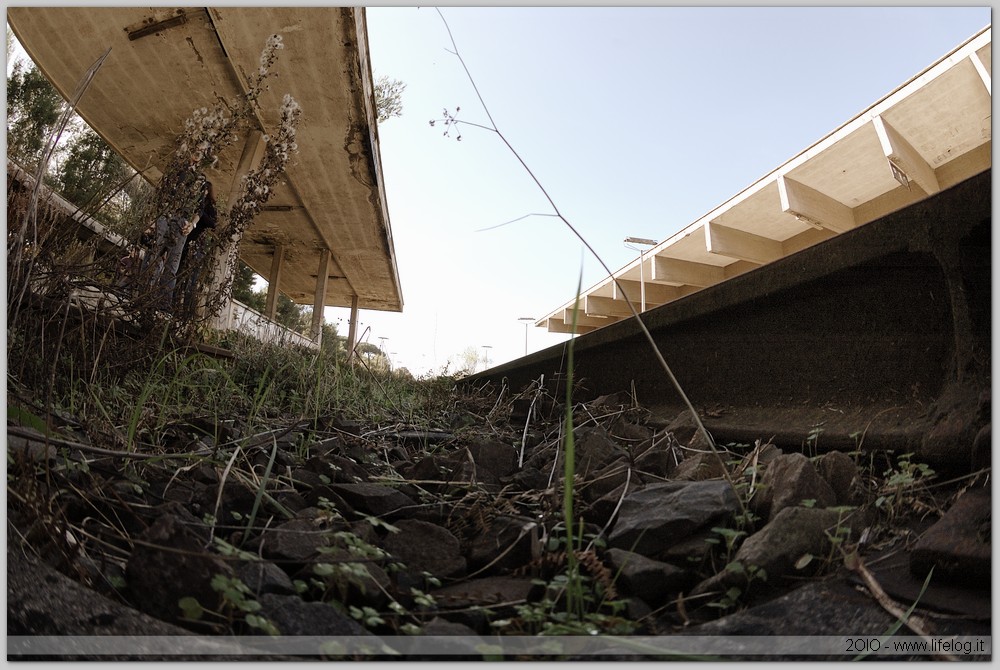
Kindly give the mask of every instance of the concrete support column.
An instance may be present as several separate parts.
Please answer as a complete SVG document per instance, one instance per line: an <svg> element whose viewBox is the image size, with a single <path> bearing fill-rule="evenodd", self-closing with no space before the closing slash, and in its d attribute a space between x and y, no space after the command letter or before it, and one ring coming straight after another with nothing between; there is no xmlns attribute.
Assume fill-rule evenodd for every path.
<svg viewBox="0 0 1000 670"><path fill-rule="evenodd" d="M347 360L351 361L356 343L358 320L358 296L354 295L352 299L348 338L347 343Z"/></svg>
<svg viewBox="0 0 1000 670"><path fill-rule="evenodd" d="M284 249L283 245L277 245L274 249L265 308L265 316L273 322L275 317L277 304L278 292L283 265Z"/></svg>
<svg viewBox="0 0 1000 670"><path fill-rule="evenodd" d="M326 293L329 280L329 269L331 254L329 249L322 249L320 252L320 259L317 277L312 319L311 336L312 340L319 345L321 344L322 333L323 313L325 305Z"/></svg>

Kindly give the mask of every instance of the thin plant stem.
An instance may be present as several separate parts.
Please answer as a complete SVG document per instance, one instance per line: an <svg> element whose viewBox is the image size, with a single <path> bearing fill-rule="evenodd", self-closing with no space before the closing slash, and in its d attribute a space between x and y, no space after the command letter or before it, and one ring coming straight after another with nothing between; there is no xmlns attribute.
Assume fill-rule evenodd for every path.
<svg viewBox="0 0 1000 670"><path fill-rule="evenodd" d="M453 122L484 128L493 131L514 156L537 186L552 208L555 216L565 225L584 246L612 279L624 299L638 327L651 347L655 357L691 414L699 431L707 442L720 465L725 479L736 492L736 487L718 450L714 439L705 427L697 411L684 391L630 298L603 259L581 233L565 217L540 181L521 156L498 128L465 62L460 53L447 21L440 9L436 9L446 29L453 48L450 52L458 58L469 80L490 123L490 127L458 120ZM748 511L738 493L737 499L744 514Z"/></svg>

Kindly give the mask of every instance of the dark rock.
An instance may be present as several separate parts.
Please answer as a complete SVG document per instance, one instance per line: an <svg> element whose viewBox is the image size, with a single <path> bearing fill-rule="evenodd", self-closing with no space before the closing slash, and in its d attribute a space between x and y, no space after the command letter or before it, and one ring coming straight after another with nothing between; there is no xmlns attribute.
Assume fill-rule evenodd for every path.
<svg viewBox="0 0 1000 670"><path fill-rule="evenodd" d="M331 455L326 459L329 464L334 483L356 483L369 481L370 477L369 472L361 465L349 458L335 455Z"/></svg>
<svg viewBox="0 0 1000 670"><path fill-rule="evenodd" d="M422 486L426 487L433 482L440 482L447 481L448 477L448 469L446 466L447 461L442 457L437 455L428 455L404 467L400 471L407 479L418 483Z"/></svg>
<svg viewBox="0 0 1000 670"><path fill-rule="evenodd" d="M322 475L318 474L314 470L305 468L294 468L291 473L292 484L297 492L306 493L313 489L332 482L332 478L330 474ZM323 476L326 476L328 481L324 481Z"/></svg>
<svg viewBox="0 0 1000 670"><path fill-rule="evenodd" d="M654 432L650 428L627 421L615 422L610 432L612 436L629 455L633 459L638 457L653 445Z"/></svg>
<svg viewBox="0 0 1000 670"><path fill-rule="evenodd" d="M294 594L295 590L291 580L286 572L273 563L266 561L245 561L236 564L235 569L236 574L250 590L252 594L256 597L266 593L283 594Z"/></svg>
<svg viewBox="0 0 1000 670"><path fill-rule="evenodd" d="M203 542L173 514L164 514L139 537L143 544L137 543L129 559L126 570L129 591L133 600L144 612L167 622L177 622L182 614L177 601L188 596L195 597L203 607L218 610L221 596L210 586L216 574L231 575L232 571L229 565L218 557L205 552Z"/></svg>
<svg viewBox="0 0 1000 670"><path fill-rule="evenodd" d="M522 426L529 421L529 414L534 414L533 407L533 402L531 398L516 398L512 400L509 421L513 424ZM530 416L530 419L534 419L534 416Z"/></svg>
<svg viewBox="0 0 1000 670"><path fill-rule="evenodd" d="M765 577L756 580L755 586L760 587L765 582L771 586L780 583L784 576L805 576L813 574L820 567L832 548L828 535L836 535L838 526L850 529L856 516L833 509L795 507L785 507L766 526L745 540L736 553L733 562L743 565L743 571L724 570L704 581L692 590L691 595L698 595L713 591L723 592L733 585L744 589L749 583L748 576L754 567L765 572ZM816 557L799 571L793 566L807 554Z"/></svg>
<svg viewBox="0 0 1000 670"><path fill-rule="evenodd" d="M305 508L309 505L306 499L298 493L293 491L280 493L276 497L276 501L293 515Z"/></svg>
<svg viewBox="0 0 1000 670"><path fill-rule="evenodd" d="M552 464L557 455L557 449L551 442L543 445L538 446L526 453L523 468L535 468L543 472L548 473L552 468Z"/></svg>
<svg viewBox="0 0 1000 670"><path fill-rule="evenodd" d="M251 545L255 548L259 548L262 555L268 558L303 563L317 554L321 548L329 546L330 531L326 526L314 520L302 518L293 519L275 527L267 529L256 543Z"/></svg>
<svg viewBox="0 0 1000 670"><path fill-rule="evenodd" d="M971 467L974 472L991 467L992 439L991 441L991 423L988 423L979 431L974 439L973 444L971 460Z"/></svg>
<svg viewBox="0 0 1000 670"><path fill-rule="evenodd" d="M499 484L502 478L513 474L517 467L518 454L513 446L496 441L487 441L481 443L470 445L469 449L476 467L477 480L487 484Z"/></svg>
<svg viewBox="0 0 1000 670"><path fill-rule="evenodd" d="M621 456L627 456L603 427L582 426L575 430L575 468L578 475L585 478L591 473L604 467Z"/></svg>
<svg viewBox="0 0 1000 670"><path fill-rule="evenodd" d="M221 524L232 518L231 513L235 511L241 514L246 514L253 506L256 499L256 490L252 490L242 483L231 479L226 482L223 488L221 503L216 511L216 502L218 498L218 486L211 486L192 482L192 508L196 502L203 510L214 513ZM178 486L182 482L176 481L171 485L171 490Z"/></svg>
<svg viewBox="0 0 1000 670"><path fill-rule="evenodd" d="M724 470L719 458L713 453L704 451L690 455L679 463L671 473L671 479L678 481L701 481L724 478Z"/></svg>
<svg viewBox="0 0 1000 670"><path fill-rule="evenodd" d="M731 486L726 481L706 481L702 482L668 482L650 485L625 497L609 541L612 546L626 549L647 555L654 555L665 550L709 524L717 524L739 512L739 501Z"/></svg>
<svg viewBox="0 0 1000 670"><path fill-rule="evenodd" d="M634 459L635 467L640 473L662 478L670 477L676 470L682 457L679 444L671 433L667 433L655 445L645 449Z"/></svg>
<svg viewBox="0 0 1000 670"><path fill-rule="evenodd" d="M191 478L200 483L212 485L214 484L218 484L219 478L219 474L216 468L208 465L202 465L195 468L191 473Z"/></svg>
<svg viewBox="0 0 1000 670"><path fill-rule="evenodd" d="M946 575L939 575L936 570L930 581L926 583L927 573L911 574L911 553L896 553L882 560L868 560L867 566L883 590L898 603L911 603L919 601L919 608L949 614L958 615L957 619L989 621L992 614L990 584L977 583L969 585L952 580ZM850 581L863 587L865 582L859 575L852 573L847 577Z"/></svg>
<svg viewBox="0 0 1000 670"><path fill-rule="evenodd" d="M600 396L586 403L586 406L593 411L596 410L607 412L619 412L633 405L633 398L626 393L622 392L617 392Z"/></svg>
<svg viewBox="0 0 1000 670"><path fill-rule="evenodd" d="M476 634L474 630L465 625L455 622L449 621L440 617L436 617L422 627L421 634L427 636L472 636Z"/></svg>
<svg viewBox="0 0 1000 670"><path fill-rule="evenodd" d="M449 442L455 439L455 434L446 431L432 430L408 430L395 433L397 438L406 443L413 445L420 445L425 447Z"/></svg>
<svg viewBox="0 0 1000 670"><path fill-rule="evenodd" d="M595 501L583 511L584 518L588 521L603 527L609 522L618 507L626 488L624 482L616 488ZM644 481L634 470L629 478L627 495L644 487Z"/></svg>
<svg viewBox="0 0 1000 670"><path fill-rule="evenodd" d="M495 576L472 580L434 590L429 593L435 600L438 607L440 617L467 627L480 634L496 633L489 627L489 621L497 617L510 616L517 614L513 606L524 602L535 588L531 578Z"/></svg>
<svg viewBox="0 0 1000 670"><path fill-rule="evenodd" d="M763 519L774 519L779 512L786 508L799 505L805 500L816 500L814 506L818 508L827 507L836 504L836 496L828 483L820 477L810 460L801 453L789 453L775 458L767 467L759 483L760 487L750 503L754 512Z"/></svg>
<svg viewBox="0 0 1000 670"><path fill-rule="evenodd" d="M441 609L467 608L477 606L488 607L506 603L517 603L525 601L534 587L532 577L522 577L494 576L471 580L433 590L431 594Z"/></svg>
<svg viewBox="0 0 1000 670"><path fill-rule="evenodd" d="M466 560L461 554L458 539L446 529L428 522L416 520L400 520L393 525L399 529L399 533L389 533L381 542L382 548L389 552L393 558L405 564L407 571L413 573L427 572L436 577L451 577L463 574L466 567Z"/></svg>
<svg viewBox="0 0 1000 670"><path fill-rule="evenodd" d="M487 641L482 638L478 638L476 630L462 623L449 621L439 616L422 626L420 636L437 638L429 645L421 645L425 653L417 654L407 654L407 661L443 660L451 662L483 660L482 647ZM419 644L417 640L412 641Z"/></svg>
<svg viewBox="0 0 1000 670"><path fill-rule="evenodd" d="M541 471L534 467L526 466L507 479L507 483L512 485L519 490L531 491L532 490L542 490L548 487L549 474Z"/></svg>
<svg viewBox="0 0 1000 670"><path fill-rule="evenodd" d="M933 566L936 577L981 588L988 589L991 582L991 494L989 489L969 489L955 502L945 515L921 536L911 554L910 569L915 576L924 576Z"/></svg>
<svg viewBox="0 0 1000 670"><path fill-rule="evenodd" d="M736 651L732 645L740 645L744 638L748 643L767 644L762 653L728 653L723 657L728 661L762 661L769 662L798 660L807 662L832 661L849 661L858 655L856 651L826 655L815 654L816 641L838 637L849 638L882 636L897 620L881 607L874 598L839 579L810 583L774 599L708 623L687 627L675 635L715 638L725 642L728 649ZM990 623L942 619L935 619L935 635L991 635ZM911 654L895 656L870 656L868 660L882 659L893 661L928 661L930 657ZM783 637L786 641L783 649L777 650L769 639ZM967 660L982 660L989 657L971 656ZM898 635L913 635L903 628ZM703 651L711 656L713 650L710 646Z"/></svg>
<svg viewBox="0 0 1000 670"><path fill-rule="evenodd" d="M303 426L276 429L259 433L246 438L242 448L247 452L258 448L264 450L269 454L276 441L279 450L294 451L295 446L301 435Z"/></svg>
<svg viewBox="0 0 1000 670"><path fill-rule="evenodd" d="M354 508L349 504L335 491L327 485L322 485L308 491L304 497L304 499L309 506L316 507L332 508L344 518L351 518L355 513Z"/></svg>
<svg viewBox="0 0 1000 670"><path fill-rule="evenodd" d="M515 569L523 566L531 560L531 535L536 522L526 518L503 516L496 516L482 533L476 534L469 549L468 558L470 567L478 569L490 564L496 570Z"/></svg>
<svg viewBox="0 0 1000 670"><path fill-rule="evenodd" d="M607 556L617 577L615 583L617 590L623 595L637 597L655 607L669 594L676 593L685 587L690 581L688 574L683 570L670 564L650 559L642 555L620 549L611 548L607 552Z"/></svg>
<svg viewBox="0 0 1000 670"><path fill-rule="evenodd" d="M344 451L344 447L343 440L338 436L334 436L313 443L309 445L308 450L310 457L323 457L331 455L341 455Z"/></svg>
<svg viewBox="0 0 1000 670"><path fill-rule="evenodd" d="M120 640L127 640L122 653L111 653L103 646L100 653L89 656L85 654L59 655L59 660L90 660L104 662L128 660L157 661L210 661L233 657L233 643L216 644L206 636L195 637L189 630L167 623L110 599L82 586L39 560L29 551L10 542L7 549L7 636L118 636ZM163 654L162 638L175 639L189 654ZM20 656L12 638L8 638L7 661L24 660L38 661L38 656ZM239 660L251 660L253 655L240 655ZM268 657L270 661L283 660L276 657ZM66 648L72 649L73 644L67 643Z"/></svg>
<svg viewBox="0 0 1000 670"><path fill-rule="evenodd" d="M698 431L697 425L690 411L685 409L666 425L665 431L673 434L679 443L687 446Z"/></svg>
<svg viewBox="0 0 1000 670"><path fill-rule="evenodd" d="M815 464L816 471L830 487L834 495L836 505L848 505L855 502L855 497L853 493L853 486L859 474L858 468L853 459L839 451L831 451L819 457Z"/></svg>
<svg viewBox="0 0 1000 670"><path fill-rule="evenodd" d="M659 560L673 564L683 569L696 569L706 564L710 555L713 551L715 544L707 540L718 540L719 536L708 527L671 546L656 556Z"/></svg>
<svg viewBox="0 0 1000 670"><path fill-rule="evenodd" d="M916 453L917 460L934 465L937 470L965 470L972 461L972 446L976 436L983 424L978 421L983 401L977 390L953 384L947 386L935 403L931 420L931 428L926 432Z"/></svg>
<svg viewBox="0 0 1000 670"><path fill-rule="evenodd" d="M306 602L296 596L272 594L264 594L259 600L262 609L257 613L271 621L283 636L349 636L370 635L369 631L349 617L341 613L331 605L319 602Z"/></svg>
<svg viewBox="0 0 1000 670"><path fill-rule="evenodd" d="M380 517L390 517L393 513L405 508L415 507L416 503L409 497L392 487L377 484L365 483L355 484L333 484L329 488L343 498L353 509Z"/></svg>
<svg viewBox="0 0 1000 670"><path fill-rule="evenodd" d="M615 490L620 490L627 480L635 479L637 475L629 472L630 466L627 458L623 457L618 460L593 473L589 479L579 489L582 496L587 502L592 503Z"/></svg>
<svg viewBox="0 0 1000 670"><path fill-rule="evenodd" d="M274 453L274 460L272 466L272 472L276 468L280 470L293 465L294 461L292 455L287 450L293 445L279 444L279 448ZM271 447L256 449L251 458L252 467L262 475L266 470L267 465L271 460L272 451Z"/></svg>
<svg viewBox="0 0 1000 670"><path fill-rule="evenodd" d="M80 555L75 558L73 565L76 571L80 576L81 581L89 586L99 593L114 597L120 594L118 589L126 584L125 570L115 562L107 561L99 561L87 555Z"/></svg>

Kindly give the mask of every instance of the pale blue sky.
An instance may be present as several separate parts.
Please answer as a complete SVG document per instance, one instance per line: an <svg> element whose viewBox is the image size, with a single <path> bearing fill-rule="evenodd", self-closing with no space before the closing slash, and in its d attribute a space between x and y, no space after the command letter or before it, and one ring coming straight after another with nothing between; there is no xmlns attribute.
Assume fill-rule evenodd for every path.
<svg viewBox="0 0 1000 670"><path fill-rule="evenodd" d="M442 8L454 38L498 126L545 186L565 216L589 239L613 271L636 257L621 241L628 235L661 240L691 223L816 142L913 77L991 22L991 7L616 8ZM373 71L404 81L403 115L380 126L380 138L386 190L405 304L402 315L362 311L360 321L376 345L381 335L394 363L418 372L436 370L467 347L488 345L491 365L523 355L525 330L519 316L541 317L573 298L581 265L581 246L556 218L533 217L490 231L476 232L531 213L552 211L537 187L494 133L466 126L459 142L428 122L460 107L460 120L489 123L452 48L444 25L434 8L370 7L367 15ZM566 339L529 326L528 347L532 352ZM586 256L582 263L585 288L605 276L596 261ZM346 310L327 309L328 318L346 335Z"/></svg>

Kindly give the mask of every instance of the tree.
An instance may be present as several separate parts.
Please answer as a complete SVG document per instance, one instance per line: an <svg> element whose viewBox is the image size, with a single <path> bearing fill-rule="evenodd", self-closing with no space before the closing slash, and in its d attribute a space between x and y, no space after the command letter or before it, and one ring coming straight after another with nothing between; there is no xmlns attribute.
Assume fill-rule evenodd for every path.
<svg viewBox="0 0 1000 670"><path fill-rule="evenodd" d="M457 368L456 373L472 374L475 373L480 361L480 357L478 349L473 346L469 346L458 355Z"/></svg>
<svg viewBox="0 0 1000 670"><path fill-rule="evenodd" d="M387 358L382 350L378 346L368 342L361 342L356 345L356 350L359 356L361 356L371 368L375 370L388 371L390 366Z"/></svg>
<svg viewBox="0 0 1000 670"><path fill-rule="evenodd" d="M232 288L232 298L261 313L266 312L267 290L254 291L253 286L256 276L253 270L244 263L240 262L234 276ZM310 313L302 306L295 303L285 295L279 292L274 318L275 322L299 333L308 334L308 330L311 326Z"/></svg>
<svg viewBox="0 0 1000 670"><path fill-rule="evenodd" d="M345 346L344 339L339 336L336 325L324 321L322 325L321 351L333 356L339 357L344 354Z"/></svg>
<svg viewBox="0 0 1000 670"><path fill-rule="evenodd" d="M232 286L232 298L241 302L259 311L263 311L266 303L260 302L259 307L253 303L259 298L253 290L255 273L249 266L244 263L240 262L234 275Z"/></svg>
<svg viewBox="0 0 1000 670"><path fill-rule="evenodd" d="M406 89L406 84L396 79L390 79L385 75L378 77L374 87L376 104L377 122L381 123L393 117L400 117L402 113L402 92Z"/></svg>
<svg viewBox="0 0 1000 670"><path fill-rule="evenodd" d="M119 187L126 178L134 172L116 152L89 126L70 136L64 151L64 159L56 171L56 178L63 195L70 201L81 207L91 204L98 205L100 200L111 195L110 189ZM124 193L116 194L118 211L112 218L120 218L126 206Z"/></svg>
<svg viewBox="0 0 1000 670"><path fill-rule="evenodd" d="M8 158L29 166L36 164L48 138L54 129L63 109L64 100L52 85L32 63L27 64L22 60L17 60L7 81L7 136Z"/></svg>
<svg viewBox="0 0 1000 670"><path fill-rule="evenodd" d="M309 330L311 326L311 310L307 311L304 307L293 302L290 298L279 292L275 313L275 321L280 324L290 329L303 334L309 334ZM266 293L262 292L265 296L266 300Z"/></svg>

